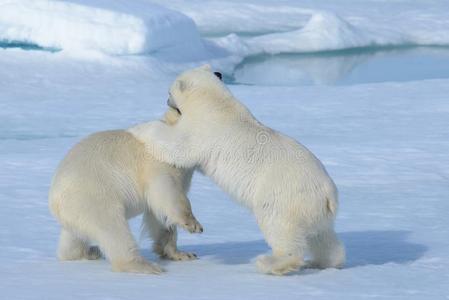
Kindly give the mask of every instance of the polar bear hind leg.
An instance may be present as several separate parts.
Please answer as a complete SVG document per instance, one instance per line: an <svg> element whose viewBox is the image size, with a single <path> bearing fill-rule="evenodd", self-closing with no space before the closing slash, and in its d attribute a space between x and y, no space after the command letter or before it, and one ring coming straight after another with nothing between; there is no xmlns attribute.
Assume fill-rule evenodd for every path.
<svg viewBox="0 0 449 300"><path fill-rule="evenodd" d="M307 267L324 269L325 268L340 268L344 266L345 260L345 250L343 244L339 241L335 232L332 226L327 227L316 234L308 237L308 245L312 260Z"/></svg>
<svg viewBox="0 0 449 300"><path fill-rule="evenodd" d="M299 270L304 264L304 255L306 248L306 239L305 232L298 226L289 223L286 219L280 218L271 218L269 222L260 222L260 219L258 218L260 228L267 242L272 249L272 255L262 255L257 258L256 265L261 272L274 275L282 275Z"/></svg>
<svg viewBox="0 0 449 300"><path fill-rule="evenodd" d="M79 260L84 259L93 260L101 258L102 256L100 249L96 246L89 246L88 242L84 239L64 228L61 230L58 249L58 256L60 260Z"/></svg>
<svg viewBox="0 0 449 300"><path fill-rule="evenodd" d="M158 266L147 261L140 255L137 244L130 230L128 222L123 215L107 216L98 220L96 224L95 228L90 228L89 237L98 242L99 246L111 263L113 271L118 272L143 273L146 274L159 274L164 271Z"/></svg>
<svg viewBox="0 0 449 300"><path fill-rule="evenodd" d="M177 249L177 229L175 225L171 225L167 227L164 223L159 220L150 210L145 210L143 217L143 229L150 234L153 239L153 248L154 252L162 258L177 261L181 261L192 260L197 258L196 254L187 252L182 252Z"/></svg>

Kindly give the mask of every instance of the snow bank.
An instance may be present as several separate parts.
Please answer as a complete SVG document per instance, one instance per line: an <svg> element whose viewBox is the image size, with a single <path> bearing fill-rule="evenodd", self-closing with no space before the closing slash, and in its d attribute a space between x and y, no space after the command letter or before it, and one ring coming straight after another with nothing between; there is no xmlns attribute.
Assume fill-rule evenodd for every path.
<svg viewBox="0 0 449 300"><path fill-rule="evenodd" d="M449 45L449 25L446 31L440 29L439 34L433 35L424 30L418 30L414 32L408 32L398 29L360 26L356 26L332 12L318 12L312 14L306 24L300 29L285 32L273 33L247 38L241 38L235 34L231 34L222 38L216 38L214 42L233 53L239 54L243 56L247 56L263 54L298 53L307 53L314 52L331 51L356 48L422 45L435 46Z"/></svg>
<svg viewBox="0 0 449 300"><path fill-rule="evenodd" d="M224 35L231 32L238 33L243 33L260 34L272 32L293 30L303 26L307 21L310 15L314 10L291 6L287 3L273 5L268 3L260 3L263 1L257 1L257 3L244 3L247 1L239 1L235 2L227 1L207 1L199 0L177 1L153 0L174 10L180 11L193 19L198 27L199 31L205 36L215 36Z"/></svg>
<svg viewBox="0 0 449 300"><path fill-rule="evenodd" d="M37 44L41 46L61 49L69 51L96 50L104 53L118 55L149 53L156 52L161 49L169 50L180 53L185 56L194 55L205 51L201 39L194 23L190 18L178 12L141 0L128 1L124 0L109 1L105 0L72 0L68 1L44 0L13 0L0 0L0 40L25 42Z"/></svg>
<svg viewBox="0 0 449 300"><path fill-rule="evenodd" d="M269 34L254 38L248 41L249 45L256 51L261 51L267 53L273 54L289 52L313 52L325 50L336 50L348 48L352 48L365 46L376 43L375 39L371 39L366 33L358 29L335 14L328 13L319 13L313 14L303 28L289 32L281 33Z"/></svg>
<svg viewBox="0 0 449 300"><path fill-rule="evenodd" d="M169 1L153 0L185 14L195 21L201 33L232 53L244 57L253 55L264 54L319 52L356 48L402 46L449 46L449 1L433 1L430 7L426 1L347 0L337 1L324 0L306 1L283 1L265 0L231 1L175 0Z"/></svg>

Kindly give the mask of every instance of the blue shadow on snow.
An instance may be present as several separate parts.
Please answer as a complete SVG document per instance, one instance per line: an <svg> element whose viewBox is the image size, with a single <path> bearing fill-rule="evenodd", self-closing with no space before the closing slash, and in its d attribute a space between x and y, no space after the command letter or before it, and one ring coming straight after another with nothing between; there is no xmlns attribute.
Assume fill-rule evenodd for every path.
<svg viewBox="0 0 449 300"><path fill-rule="evenodd" d="M405 264L419 259L427 250L426 246L408 241L409 231L356 231L352 232L345 232L337 234L344 243L346 248L347 260L345 268L349 268L370 265L381 265L389 263ZM195 252L200 257L211 256L226 264L246 264L259 255L267 252L270 250L264 240L254 240L256 241L234 242L230 242L181 246L181 250Z"/></svg>

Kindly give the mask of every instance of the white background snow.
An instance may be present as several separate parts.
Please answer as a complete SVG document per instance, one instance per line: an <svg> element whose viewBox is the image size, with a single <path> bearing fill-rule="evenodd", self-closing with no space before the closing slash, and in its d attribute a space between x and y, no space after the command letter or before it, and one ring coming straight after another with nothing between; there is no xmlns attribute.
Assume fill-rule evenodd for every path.
<svg viewBox="0 0 449 300"><path fill-rule="evenodd" d="M249 57L268 54L312 52L375 46L438 46L436 50L444 52L449 43L449 3L443 0L427 1L226 1L174 1L0 0L0 52L0 299L378 299L449 299L449 78L369 83L346 85L299 85L297 78L305 68L314 68L314 76L327 79L346 72L340 61L334 65L298 63L296 73L287 74L276 59L253 68L238 65ZM235 203L208 179L196 173L189 196L195 213L205 229L202 235L180 234L179 248L196 252L201 259L191 262L168 262L159 260L150 252L151 242L143 240L140 248L146 257L163 265L168 271L160 276L112 273L106 261L59 262L55 255L59 226L48 210L47 195L51 177L58 163L72 145L88 134L96 131L129 127L136 123L159 118L166 108L167 88L178 72L208 61L217 69L250 85L230 85L231 90L264 123L295 138L312 150L323 162L339 188L341 203L336 228L347 249L347 264L344 269L304 270L285 277L266 276L256 271L252 260L258 255L269 251L250 213ZM139 219L131 221L138 237ZM48 50L25 50L32 44ZM12 48L13 43L20 44L23 48Z"/></svg>

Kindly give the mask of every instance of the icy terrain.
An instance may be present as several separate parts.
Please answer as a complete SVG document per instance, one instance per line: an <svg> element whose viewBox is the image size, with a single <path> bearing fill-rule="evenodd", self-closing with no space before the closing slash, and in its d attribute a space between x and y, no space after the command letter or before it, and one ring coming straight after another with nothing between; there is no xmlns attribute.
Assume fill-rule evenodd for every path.
<svg viewBox="0 0 449 300"><path fill-rule="evenodd" d="M150 276L112 273L107 261L58 262L55 255L59 226L48 211L47 194L53 170L69 148L84 136L95 131L129 127L136 123L161 117L166 107L167 87L180 70L208 61L230 74L249 49L268 52L284 43L290 33L304 37L288 46L296 51L332 48L340 32L333 32L316 47L300 33L304 26L331 20L345 24L344 44L363 39L366 32L377 32L375 39L384 38L391 30L417 44L449 44L449 9L446 1L340 1L273 2L185 1L159 2L167 8L142 0L123 5L127 1L20 1L0 0L0 40L24 42L62 50L57 52L0 48L0 269L0 299L367 299L449 299L449 202L449 79L420 80L339 86L297 86L277 86L264 74L273 71L280 78L283 74L274 62L245 75L254 85L230 85L232 92L243 101L260 121L301 141L321 159L339 188L341 203L336 229L347 247L347 266L341 270L303 270L285 278L258 274L252 259L269 250L250 213L235 203L208 179L196 174L190 194L193 211L206 230L200 235L180 234L179 248L196 252L201 259L191 262L161 262L149 251L151 242L143 240L140 247L146 257L163 265L167 272L160 276ZM184 44L176 37L178 26L190 31L192 44L205 49L193 56L180 50ZM168 32L156 34L159 22L166 15L169 21ZM79 40L66 39L62 25ZM139 235L139 220L133 220L132 228ZM138 8L154 6L151 13ZM141 41L133 46L132 35ZM89 32L102 38L92 40ZM234 46L223 42L234 39ZM350 34L363 32L351 39Z"/></svg>
<svg viewBox="0 0 449 300"><path fill-rule="evenodd" d="M406 2L360 1L348 0L335 2L318 0L314 4L283 1L280 5L275 1L250 1L246 3L227 1L159 1L161 5L145 0L93 0L35 0L31 2L26 0L0 0L0 41L29 43L56 50L63 50L77 56L86 56L96 52L119 55L140 54L154 54L166 60L185 61L195 59L219 59L225 56L233 56L236 64L246 57L263 54L300 53L358 48L396 46L449 46L449 5L443 1L414 1ZM171 6L175 11L160 5Z"/></svg>

